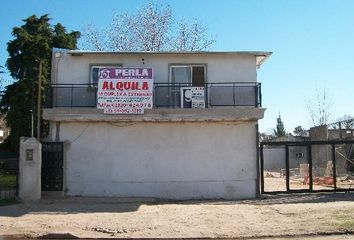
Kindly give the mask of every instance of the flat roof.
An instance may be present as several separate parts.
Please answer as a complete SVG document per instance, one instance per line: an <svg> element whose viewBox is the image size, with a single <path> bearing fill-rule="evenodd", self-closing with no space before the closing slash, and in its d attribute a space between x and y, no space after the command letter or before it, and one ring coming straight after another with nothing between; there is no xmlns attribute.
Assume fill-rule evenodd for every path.
<svg viewBox="0 0 354 240"><path fill-rule="evenodd" d="M66 52L71 55L76 56L87 54L108 54L121 55L126 54L139 55L143 54L154 55L168 55L172 54L187 55L202 55L206 54L211 55L215 54L232 55L251 55L256 57L256 61L257 67L261 67L260 66L272 53L273 52L263 51L160 51L156 52L150 51L140 51L128 52L106 51L98 51L76 50L67 50ZM63 49L53 49L53 51L57 50L59 51Z"/></svg>

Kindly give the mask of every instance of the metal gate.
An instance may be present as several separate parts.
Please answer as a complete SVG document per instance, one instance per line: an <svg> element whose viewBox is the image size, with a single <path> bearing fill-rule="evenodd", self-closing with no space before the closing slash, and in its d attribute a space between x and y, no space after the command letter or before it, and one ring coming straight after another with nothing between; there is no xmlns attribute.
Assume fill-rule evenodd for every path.
<svg viewBox="0 0 354 240"><path fill-rule="evenodd" d="M17 153L7 152L0 152L0 199L6 199L15 198L18 194L18 176L19 168L18 155Z"/></svg>
<svg viewBox="0 0 354 240"><path fill-rule="evenodd" d="M63 191L63 142L42 142L42 164L41 183L42 191Z"/></svg>
<svg viewBox="0 0 354 240"><path fill-rule="evenodd" d="M299 142L260 142L261 194L276 193L311 192L346 191L354 191L354 141L303 141Z"/></svg>

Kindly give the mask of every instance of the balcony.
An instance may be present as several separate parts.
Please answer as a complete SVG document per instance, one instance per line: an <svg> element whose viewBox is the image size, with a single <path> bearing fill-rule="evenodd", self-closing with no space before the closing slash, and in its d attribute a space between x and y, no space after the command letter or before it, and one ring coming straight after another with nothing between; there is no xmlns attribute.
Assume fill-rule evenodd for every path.
<svg viewBox="0 0 354 240"><path fill-rule="evenodd" d="M226 82L222 83L207 83L203 85L204 91L205 108L222 107L238 107L242 106L247 107L261 107L262 98L261 95L261 84L252 82ZM52 84L48 90L46 97L45 108L95 108L97 104L97 86L90 84ZM191 87L191 84L183 83L154 83L154 89L153 108L181 108L181 87Z"/></svg>
<svg viewBox="0 0 354 240"><path fill-rule="evenodd" d="M204 101L203 108L181 108L181 88L186 87L191 87L191 84L154 83L153 104L153 109L145 109L145 114L103 114L103 109L96 109L97 97L97 86L90 84L55 84L50 87L46 95L46 104L43 110L43 118L50 121L59 122L243 122L256 121L262 118L265 110L261 105L261 83L229 83L208 83L201 86L204 87Z"/></svg>

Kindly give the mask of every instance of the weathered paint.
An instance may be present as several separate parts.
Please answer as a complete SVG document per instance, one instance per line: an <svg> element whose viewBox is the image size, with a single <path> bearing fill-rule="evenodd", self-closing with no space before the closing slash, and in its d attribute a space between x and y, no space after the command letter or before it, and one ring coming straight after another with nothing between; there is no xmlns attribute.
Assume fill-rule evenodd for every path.
<svg viewBox="0 0 354 240"><path fill-rule="evenodd" d="M264 109L252 107L222 107L203 109L151 109L141 116L127 116L121 115L107 116L95 109L84 109L80 108L44 110L44 118L51 120L51 140L65 141L64 183L67 195L135 197L153 197L175 199L188 199L223 198L228 199L255 198L257 191L257 167L256 128L257 120L263 117ZM73 55L64 53L60 59L53 57L52 83L85 84L90 82L90 65L116 64L125 67L150 67L154 69L154 82L169 82L169 66L175 64L200 64L206 66L206 82L257 82L257 57L253 54L194 53L190 54L136 54L132 53L106 54L77 54Z"/></svg>
<svg viewBox="0 0 354 240"><path fill-rule="evenodd" d="M66 161L66 194L72 196L76 195L89 196L147 197L169 198L173 199L214 198L236 199L245 198L254 198L255 194L257 174L257 155L254 143L256 137L255 122L251 122L239 124L233 123L104 123L97 122L85 123L72 123L61 123L60 130L60 141L66 141L65 157Z"/></svg>

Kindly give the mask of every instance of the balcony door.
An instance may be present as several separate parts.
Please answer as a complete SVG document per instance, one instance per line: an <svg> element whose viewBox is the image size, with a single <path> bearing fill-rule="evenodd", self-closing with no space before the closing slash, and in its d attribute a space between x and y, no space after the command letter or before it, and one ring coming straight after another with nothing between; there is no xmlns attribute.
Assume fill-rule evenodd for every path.
<svg viewBox="0 0 354 240"><path fill-rule="evenodd" d="M203 65L172 65L170 68L170 81L172 85L169 90L170 100L170 105L176 107L180 107L180 97L181 99L180 91L181 87L195 86L204 87L206 80L206 67Z"/></svg>

